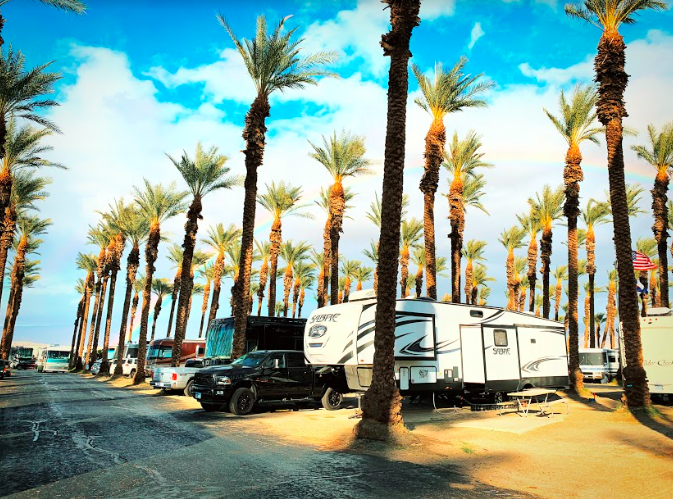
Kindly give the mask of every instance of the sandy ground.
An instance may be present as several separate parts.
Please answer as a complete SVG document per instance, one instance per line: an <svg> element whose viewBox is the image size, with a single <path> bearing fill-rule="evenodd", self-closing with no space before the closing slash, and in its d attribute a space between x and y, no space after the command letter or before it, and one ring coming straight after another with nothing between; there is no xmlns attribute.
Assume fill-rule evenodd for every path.
<svg viewBox="0 0 673 499"><path fill-rule="evenodd" d="M229 426L275 436L288 442L307 444L325 450L384 455L389 459L421 464L451 464L478 480L497 487L503 487L545 497L646 498L670 498L673 494L673 408L670 404L655 406L659 414L636 417L619 407L619 387L588 385L597 398L582 399L561 394L571 407L568 415L563 404L556 405L554 418L542 417L532 413L526 419L510 411L500 416L497 411L473 412L468 409L434 408L431 400L415 404L404 403L403 414L410 436L408 445L389 445L354 441L353 428L356 423L357 399L348 398L344 409L338 411L312 410L294 411L282 406L243 418L222 414ZM145 384L133 387L128 379L108 380L96 377L98 381L152 396L165 396ZM180 395L168 395L180 409L201 409L196 401Z"/></svg>

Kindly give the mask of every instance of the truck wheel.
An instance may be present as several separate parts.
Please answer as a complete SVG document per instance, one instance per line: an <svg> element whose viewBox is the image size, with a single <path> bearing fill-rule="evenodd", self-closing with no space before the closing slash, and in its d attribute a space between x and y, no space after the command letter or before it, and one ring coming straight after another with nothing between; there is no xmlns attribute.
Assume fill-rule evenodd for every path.
<svg viewBox="0 0 673 499"><path fill-rule="evenodd" d="M192 397L193 395L192 389L193 387L193 380L189 380L183 391L184 395L188 397Z"/></svg>
<svg viewBox="0 0 673 499"><path fill-rule="evenodd" d="M136 370L134 369L130 371L129 377L130 379L134 379L135 378Z"/></svg>
<svg viewBox="0 0 673 499"><path fill-rule="evenodd" d="M336 410L340 408L343 401L343 394L334 390L331 388L327 388L321 400L322 406L327 410Z"/></svg>
<svg viewBox="0 0 673 499"><path fill-rule="evenodd" d="M223 408L221 404L217 404L207 403L202 402L201 405L203 409L207 412L212 412L219 411Z"/></svg>
<svg viewBox="0 0 673 499"><path fill-rule="evenodd" d="M254 407L256 400L255 394L249 388L241 387L235 391L230 401L229 406L231 413L238 415L246 415L250 413Z"/></svg>

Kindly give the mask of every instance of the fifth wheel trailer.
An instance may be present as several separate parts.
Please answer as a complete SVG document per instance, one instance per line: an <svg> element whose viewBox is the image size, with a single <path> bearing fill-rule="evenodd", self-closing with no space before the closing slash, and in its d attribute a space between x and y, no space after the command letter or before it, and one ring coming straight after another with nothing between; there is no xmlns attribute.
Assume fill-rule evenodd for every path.
<svg viewBox="0 0 673 499"><path fill-rule="evenodd" d="M528 387L566 387L569 383L565 330L560 323L526 314L492 307L444 303L422 298L397 300L395 339L395 377L402 395L426 392L462 392L497 395ZM318 309L309 316L304 334L304 350L309 364L330 368L343 374L351 391L365 391L371 384L374 347L376 297L372 290L353 293L349 302Z"/></svg>

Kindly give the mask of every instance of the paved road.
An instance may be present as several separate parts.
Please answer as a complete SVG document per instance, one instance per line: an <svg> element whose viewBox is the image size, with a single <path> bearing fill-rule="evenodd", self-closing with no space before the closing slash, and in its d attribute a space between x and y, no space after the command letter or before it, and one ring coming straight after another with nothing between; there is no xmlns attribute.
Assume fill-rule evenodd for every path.
<svg viewBox="0 0 673 499"><path fill-rule="evenodd" d="M30 372L17 372L15 377L0 382L0 494L21 497L107 498L178 497L207 498L296 498L317 497L325 498L518 497L522 495L474 482L453 467L423 466L359 454L320 451L312 447L288 445L268 436L247 432L245 419L230 419L200 410L187 410L172 398L138 394L74 375Z"/></svg>

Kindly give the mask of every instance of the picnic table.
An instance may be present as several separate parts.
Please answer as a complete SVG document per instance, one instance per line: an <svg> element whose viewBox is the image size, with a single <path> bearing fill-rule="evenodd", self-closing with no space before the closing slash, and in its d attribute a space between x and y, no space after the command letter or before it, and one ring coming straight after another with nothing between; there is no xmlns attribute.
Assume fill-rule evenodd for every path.
<svg viewBox="0 0 673 499"><path fill-rule="evenodd" d="M553 415L553 411L551 408L551 404L548 400L550 394L554 394L556 390L540 388L531 389L515 392L511 392L507 394L509 397L514 398L517 402L517 412L520 416L527 417L532 404L537 403L541 413L544 413L545 409L549 409L551 415Z"/></svg>

